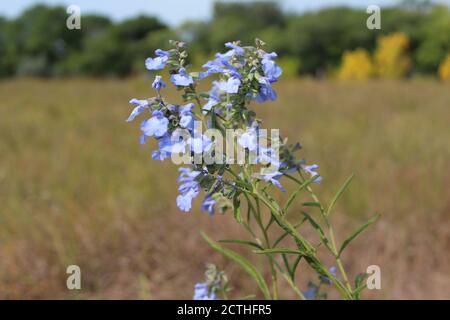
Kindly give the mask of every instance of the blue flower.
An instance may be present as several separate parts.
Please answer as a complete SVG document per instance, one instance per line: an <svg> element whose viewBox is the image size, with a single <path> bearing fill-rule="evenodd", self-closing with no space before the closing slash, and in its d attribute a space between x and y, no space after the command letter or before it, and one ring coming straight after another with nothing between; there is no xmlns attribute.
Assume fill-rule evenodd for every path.
<svg viewBox="0 0 450 320"><path fill-rule="evenodd" d="M174 85L179 86L188 86L192 84L193 84L193 78L189 75L186 72L184 68L180 68L179 73L177 74L173 74L171 77L171 81Z"/></svg>
<svg viewBox="0 0 450 320"><path fill-rule="evenodd" d="M152 84L152 87L159 92L161 89L162 88L166 87L166 83L163 81L161 76L157 75L154 80Z"/></svg>
<svg viewBox="0 0 450 320"><path fill-rule="evenodd" d="M322 281L327 284L331 285L332 284L332 280L328 277L324 276L320 276L321 281ZM328 269L328 270L335 278L336 276L336 267L333 266Z"/></svg>
<svg viewBox="0 0 450 320"><path fill-rule="evenodd" d="M209 61L202 66L203 68L207 69L206 73L208 76L212 74L225 72L224 71L224 69L222 65L220 60L216 59L215 60Z"/></svg>
<svg viewBox="0 0 450 320"><path fill-rule="evenodd" d="M193 123L194 117L192 113L192 110L194 106L193 102L185 105L180 108L180 126L184 128L191 128Z"/></svg>
<svg viewBox="0 0 450 320"><path fill-rule="evenodd" d="M181 173L177 180L180 184L179 190L182 194L177 197L176 201L178 206L182 211L187 212L191 210L192 204L192 200L197 196L200 191L200 186L196 178L201 172L199 171L194 171L189 168L182 168L184 167L178 169Z"/></svg>
<svg viewBox="0 0 450 320"><path fill-rule="evenodd" d="M225 45L226 47L232 49L234 55L235 54L240 56L244 55L245 51L244 48L241 47L232 43L233 42L229 42L225 43Z"/></svg>
<svg viewBox="0 0 450 320"><path fill-rule="evenodd" d="M211 111L211 109L219 103L220 103L220 100L215 97L211 97L207 100L209 101L202 107L203 113L207 113L207 112Z"/></svg>
<svg viewBox="0 0 450 320"><path fill-rule="evenodd" d="M224 53L218 53L215 55L216 59L216 61L221 63L223 64L227 62L232 58L235 53L234 50L229 50L228 52Z"/></svg>
<svg viewBox="0 0 450 320"><path fill-rule="evenodd" d="M169 153L164 151L158 150L154 150L152 153L152 159L154 160L158 160L162 161L169 157L170 155Z"/></svg>
<svg viewBox="0 0 450 320"><path fill-rule="evenodd" d="M201 135L197 134L194 133L194 136L189 138L187 142L190 146L191 147L191 151L197 154L204 153L202 152L209 151L212 146L212 142L210 138L205 135Z"/></svg>
<svg viewBox="0 0 450 320"><path fill-rule="evenodd" d="M159 146L159 150L166 153L168 158L172 153L184 153L186 148L186 141L184 141L176 140L177 137L175 132L173 132L171 136L167 134L160 138L158 146Z"/></svg>
<svg viewBox="0 0 450 320"><path fill-rule="evenodd" d="M201 172L199 171L192 170L191 168L181 167L177 170L181 173L180 175L177 179L177 182L181 182L190 181L196 178Z"/></svg>
<svg viewBox="0 0 450 320"><path fill-rule="evenodd" d="M214 209L216 202L212 197L211 195L207 195L204 199L201 206L202 211L207 212L212 216L213 214L214 216Z"/></svg>
<svg viewBox="0 0 450 320"><path fill-rule="evenodd" d="M257 141L258 137L257 133L255 128L247 128L246 132L240 135L237 141L243 148L247 148L250 151L254 151L257 149L258 145Z"/></svg>
<svg viewBox="0 0 450 320"><path fill-rule="evenodd" d="M310 174L311 177L315 177L318 176L314 181L314 182L318 184L322 181L322 177L320 176L317 175L319 175L316 171L319 167L318 165L314 164L312 165L302 165L302 169L309 174Z"/></svg>
<svg viewBox="0 0 450 320"><path fill-rule="evenodd" d="M202 109L204 114L205 114L210 111L215 106L220 103L220 99L219 92L220 88L219 87L219 82L215 81L214 81L211 89L209 92L209 97L208 102L204 105Z"/></svg>
<svg viewBox="0 0 450 320"><path fill-rule="evenodd" d="M275 91L273 89L269 80L268 78L262 77L259 81L260 85L260 89L256 97L256 101L260 103L264 102L268 100L272 100L273 101L277 99L277 95Z"/></svg>
<svg viewBox="0 0 450 320"><path fill-rule="evenodd" d="M262 179L267 182L270 182L276 186L283 192L285 192L286 191L279 181L279 180L283 174L284 173L282 173L278 171L274 171L276 172L262 173L261 175Z"/></svg>
<svg viewBox="0 0 450 320"><path fill-rule="evenodd" d="M155 58L147 58L145 62L145 65L148 70L159 70L163 69L166 65L169 58L170 54L168 51L160 50L162 49L157 49L154 53L158 56Z"/></svg>
<svg viewBox="0 0 450 320"><path fill-rule="evenodd" d="M272 53L270 54L266 54L261 61L264 73L270 82L274 82L278 80L282 73L282 69L271 59L274 58L278 55L276 53Z"/></svg>
<svg viewBox="0 0 450 320"><path fill-rule="evenodd" d="M220 90L223 91L224 91L230 94L234 94L238 92L241 82L238 78L232 77L231 77L226 81L220 81L218 84Z"/></svg>
<svg viewBox="0 0 450 320"><path fill-rule="evenodd" d="M137 105L133 110L130 115L126 121L129 122L133 121L135 117L141 113L146 109L149 108L149 104L148 100L141 100L133 98L128 102L131 104Z"/></svg>
<svg viewBox="0 0 450 320"><path fill-rule="evenodd" d="M146 136L150 136L161 137L165 135L168 129L168 125L169 121L163 114L160 110L155 110L152 115L154 116L147 120L143 121L141 125L141 131L142 129L144 135Z"/></svg>
<svg viewBox="0 0 450 320"><path fill-rule="evenodd" d="M180 195L177 196L176 201L177 205L179 209L185 212L189 212L191 210L192 206L192 202L193 198L195 198L197 194L192 190L189 190L187 193Z"/></svg>
<svg viewBox="0 0 450 320"><path fill-rule="evenodd" d="M303 293L304 297L307 299L314 299L316 296L317 292L317 288L315 287L310 286L308 290L304 292Z"/></svg>
<svg viewBox="0 0 450 320"><path fill-rule="evenodd" d="M257 162L259 163L266 164L270 164L273 166L280 167L281 165L280 160L279 162L279 157L276 157L275 152L272 148L264 147L262 147L258 145L258 153Z"/></svg>
<svg viewBox="0 0 450 320"><path fill-rule="evenodd" d="M209 288L207 284L205 283L197 283L194 288L194 294L193 299L196 300L217 300L216 294L211 292L210 294L209 289Z"/></svg>

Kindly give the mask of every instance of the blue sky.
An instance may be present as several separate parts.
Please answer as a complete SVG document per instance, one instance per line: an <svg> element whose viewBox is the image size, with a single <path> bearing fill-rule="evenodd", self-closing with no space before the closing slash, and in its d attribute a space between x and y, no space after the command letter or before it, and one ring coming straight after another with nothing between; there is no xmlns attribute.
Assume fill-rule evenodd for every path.
<svg viewBox="0 0 450 320"><path fill-rule="evenodd" d="M22 10L34 4L43 3L53 5L64 5L77 4L81 9L82 13L100 13L111 17L116 20L120 20L140 14L144 14L155 15L170 25L178 25L186 20L206 20L210 17L214 0L95 0L1 0L0 9L0 15L10 17L14 17L21 13ZM279 0L284 10L289 11L300 12L308 10L314 10L322 7L340 5L363 7L373 4L379 5L380 7L392 5L399 1L394 0ZM450 4L450 0L440 0L439 2Z"/></svg>

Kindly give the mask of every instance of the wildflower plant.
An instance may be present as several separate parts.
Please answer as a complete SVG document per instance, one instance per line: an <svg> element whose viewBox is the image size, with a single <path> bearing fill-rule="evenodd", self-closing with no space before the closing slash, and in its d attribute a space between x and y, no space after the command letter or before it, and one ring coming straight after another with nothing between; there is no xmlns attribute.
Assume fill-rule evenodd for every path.
<svg viewBox="0 0 450 320"><path fill-rule="evenodd" d="M364 287L364 274L359 274L352 283L342 262L342 254L350 242L374 221L376 217L359 228L340 245L336 242L330 216L337 201L350 183L351 176L327 206L320 201L313 190L313 185L321 182L322 178L317 171L319 167L295 156L301 148L300 144L289 144L277 134L268 135L261 127L262 122L251 108L255 104L276 100L277 94L273 86L282 74L282 70L275 61L277 54L265 52L263 41L257 39L254 46L242 46L239 41L226 43L227 52L216 54L214 59L205 63L201 72L189 71L187 46L184 42L170 41L173 48L167 51L157 49L154 56L145 61L146 69L153 71L168 69L170 81L181 93L183 105L175 105L163 98L162 91L168 84L157 74L152 85L156 95L148 99L133 99L129 102L135 106L127 121L131 121L144 112L149 113L150 117L142 121L140 143L145 144L150 137L156 140L157 149L152 152L152 159L157 160L172 159L174 163L188 165L179 167L177 206L184 212L191 211L193 200L204 190L201 210L211 215L231 211L236 222L248 231L248 239L237 239L216 241L202 234L210 246L238 264L255 280L264 298L269 299L278 299L280 295L278 291L279 281L283 279L300 299L323 298L320 288L324 285L333 285L344 299L358 299ZM195 284L194 299L217 299L219 294L226 299L226 277L214 267L208 266L207 282ZM227 248L226 244L237 244L250 248L254 254L265 255L270 275L270 285L263 276L263 272L238 253ZM303 290L297 286L296 272L302 260L318 274L319 284L312 283ZM303 194L311 199L302 203L302 220L294 221L287 215L293 204ZM320 243L314 243L303 235L298 228L307 223L317 232ZM337 268L325 265L318 255L319 249L327 251L334 258ZM296 187L283 203L275 200L274 193L287 193L284 184L290 182ZM228 131L234 132L225 149L218 137L222 134L227 136ZM210 91L198 92L199 83L203 81L211 81ZM215 134L203 132L204 127Z"/></svg>

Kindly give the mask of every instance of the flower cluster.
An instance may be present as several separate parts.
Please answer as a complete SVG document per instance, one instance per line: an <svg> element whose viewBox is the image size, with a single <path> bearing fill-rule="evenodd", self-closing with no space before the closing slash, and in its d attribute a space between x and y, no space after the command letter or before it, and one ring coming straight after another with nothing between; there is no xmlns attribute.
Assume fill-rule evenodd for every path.
<svg viewBox="0 0 450 320"><path fill-rule="evenodd" d="M285 190L279 180L286 173L301 169L313 176L317 175L317 165L307 166L301 161L292 161L292 155L287 145L280 144L280 149L272 147L281 141L272 141L260 133L260 120L256 119L256 114L248 108L252 100L259 103L278 98L273 85L282 74L282 70L275 61L276 53L267 53L262 49L263 43L258 39L255 47L242 47L239 42L229 42L224 45L229 50L224 53L217 53L214 59L206 62L201 72L188 72L186 62L188 57L185 43L173 41L174 49L166 51L159 49L155 51L156 57L150 57L145 62L146 68L152 72L168 68L171 83L179 89L184 91L183 97L185 105L170 104L161 97L161 90L167 86L160 75L156 75L152 86L156 92L156 96L149 99L131 99L129 103L135 105L127 121L132 121L141 113L148 110L151 117L143 121L140 126L142 133L140 141L143 145L150 136L156 139L158 148L152 152L152 159L157 160L164 160L175 154L187 154L192 157L210 151L216 145L210 138L202 133L202 128L195 125L196 121L203 121L207 128L214 128L223 132L228 129L242 129L236 142L249 153L255 154L255 163L264 166L270 165L272 169L252 174L250 178L260 180L276 186L281 190ZM222 177L231 168L226 164L208 165L192 161L192 168L180 168L179 187L180 194L176 200L177 206L184 212L191 211L193 199L199 194L201 189L206 189L207 193L201 205L203 211L213 214L219 201L221 212L230 207L230 200L238 198L239 194L234 181ZM197 93L196 89L199 82L212 77L212 86L208 92ZM277 157L281 149L284 159ZM185 134L180 134L180 130L184 130ZM269 141L273 146L267 147ZM319 176L316 182L321 181Z"/></svg>
<svg viewBox="0 0 450 320"><path fill-rule="evenodd" d="M242 46L240 42L229 42L225 44L227 52L217 53L213 59L205 63L201 72L190 71L188 63L189 59L185 43L172 40L173 50L155 50L155 57L148 58L145 62L146 68L151 71L167 70L172 84L182 93L182 104L173 104L163 98L162 91L167 85L161 74L155 75L152 87L155 91L155 96L147 99L130 99L134 108L126 121L132 121L144 112L150 114L140 123L142 145L152 138L158 147L152 151L152 159L157 160L170 159L179 166L177 206L186 213L192 209L194 199L204 190L205 194L200 209L210 215L231 210L236 221L245 227L252 240L229 240L225 242L251 247L254 253L266 255L272 282L272 293L260 271L243 257L202 234L210 246L241 265L255 280L265 299L277 299L279 295L277 284L278 274L282 274L297 295L303 299L324 298L325 294L320 291L322 285L333 285L345 299L359 299L363 286L364 274L357 275L353 289L341 260L342 252L355 237L370 224L376 221L377 216L358 229L338 247L329 217L335 203L351 181L351 176L336 194L330 204L325 206L314 193L310 185L321 182L317 164L309 164L295 156L301 148L300 144L288 144L286 139L281 138L278 130L272 130L270 135L262 127L262 122L250 108L259 103L276 100L277 96L274 85L282 74L282 70L275 61L277 54L267 52L263 49L264 43L257 39L254 46ZM226 298L226 276L211 265L206 274L206 281L195 285L194 299L205 300L217 299L217 294L221 293ZM311 282L307 291L300 290L295 283L296 270L302 258L319 276L318 284ZM303 220L294 222L286 217L291 205L304 192L312 201L302 203ZM305 221L318 233L320 244L308 241L301 233L300 227ZM271 193L281 191L286 192L284 185L288 180L297 186L283 205ZM336 261L341 276L336 276L336 267L328 268L317 253L319 249L327 250ZM200 81L210 80L209 91L197 92ZM276 241L270 234L273 226L279 226ZM224 149L218 134L227 136L227 145ZM315 210L321 220L308 213L308 209ZM241 200L245 209L247 214L241 213ZM231 162L237 153L237 163ZM269 214L268 220L264 212L264 208ZM279 253L283 259L275 259ZM282 246L293 246L294 250ZM228 134L232 132L230 143Z"/></svg>

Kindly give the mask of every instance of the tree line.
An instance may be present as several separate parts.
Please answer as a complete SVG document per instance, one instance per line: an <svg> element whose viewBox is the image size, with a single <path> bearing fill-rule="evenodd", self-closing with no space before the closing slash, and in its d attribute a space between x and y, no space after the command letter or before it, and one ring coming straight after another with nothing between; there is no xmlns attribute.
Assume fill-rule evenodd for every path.
<svg viewBox="0 0 450 320"><path fill-rule="evenodd" d="M268 44L268 49L277 52L288 76L307 75L318 77L333 74L343 74L341 65L351 58L361 62L368 69L366 56L373 56L380 60L376 52L381 38L394 34L399 40L400 34L407 39L407 46L402 50L408 61L407 72L403 72L404 76L421 75L437 75L440 66L450 52L450 10L448 6L427 4L414 5L409 1L405 4L382 9L381 18L381 30L369 30L365 25L369 15L362 9L339 7L323 9L319 11L296 14L284 11L274 2L232 3L215 3L211 21L189 21L176 28L171 28L157 18L143 15L115 23L106 16L82 14L80 30L69 30L66 26L67 13L65 7L38 5L31 7L14 19L0 18L0 77L23 76L41 76L46 77L69 76L128 76L143 70L142 64L145 58L152 55L155 48L167 48L169 39L188 41L192 54L190 63L196 65L215 52L224 50L223 45L226 41L240 40L244 43L252 43L257 36ZM356 52L355 58L348 55Z"/></svg>

